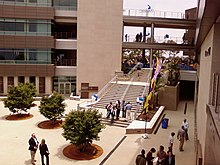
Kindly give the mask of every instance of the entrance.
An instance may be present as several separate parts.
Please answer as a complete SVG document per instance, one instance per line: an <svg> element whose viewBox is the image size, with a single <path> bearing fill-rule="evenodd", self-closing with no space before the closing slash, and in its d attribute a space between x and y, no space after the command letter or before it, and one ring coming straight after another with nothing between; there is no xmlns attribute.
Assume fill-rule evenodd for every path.
<svg viewBox="0 0 220 165"><path fill-rule="evenodd" d="M61 94L65 94L70 95L71 93L71 83L66 82L68 83L62 83L60 82L58 86L58 92Z"/></svg>

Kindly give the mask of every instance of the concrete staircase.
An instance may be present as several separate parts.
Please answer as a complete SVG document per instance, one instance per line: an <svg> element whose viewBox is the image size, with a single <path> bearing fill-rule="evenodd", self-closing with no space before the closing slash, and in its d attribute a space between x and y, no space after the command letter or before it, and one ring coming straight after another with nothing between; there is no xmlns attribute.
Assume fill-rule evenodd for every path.
<svg viewBox="0 0 220 165"><path fill-rule="evenodd" d="M114 105L117 100L121 100L122 95L123 97L124 92L126 89L128 85L129 84L119 84L114 83L110 89L108 91L100 100L95 106L97 108L101 108L105 109L105 106L111 102L112 102Z"/></svg>
<svg viewBox="0 0 220 165"><path fill-rule="evenodd" d="M114 121L111 125L111 118L110 120L111 116L109 119L103 118L102 119L102 123L106 125L114 126L126 128L128 127L129 123L128 121L122 119L118 120L113 119L115 120Z"/></svg>

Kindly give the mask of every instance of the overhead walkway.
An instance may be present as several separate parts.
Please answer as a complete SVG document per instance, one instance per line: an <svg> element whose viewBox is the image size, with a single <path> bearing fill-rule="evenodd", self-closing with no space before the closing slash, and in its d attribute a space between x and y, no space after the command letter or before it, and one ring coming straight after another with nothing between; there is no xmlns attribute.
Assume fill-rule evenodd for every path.
<svg viewBox="0 0 220 165"><path fill-rule="evenodd" d="M166 50L190 50L188 49L194 50L195 48L195 46L194 45L186 44L174 44L168 43L170 44L166 43L153 43L137 42L123 42L122 45L123 49L149 49Z"/></svg>
<svg viewBox="0 0 220 165"><path fill-rule="evenodd" d="M129 26L146 27L151 27L152 23L154 24L154 27L159 28L167 28L184 29L195 29L196 27L196 20L181 19L169 18L152 17L144 16L123 16L123 20L124 26Z"/></svg>

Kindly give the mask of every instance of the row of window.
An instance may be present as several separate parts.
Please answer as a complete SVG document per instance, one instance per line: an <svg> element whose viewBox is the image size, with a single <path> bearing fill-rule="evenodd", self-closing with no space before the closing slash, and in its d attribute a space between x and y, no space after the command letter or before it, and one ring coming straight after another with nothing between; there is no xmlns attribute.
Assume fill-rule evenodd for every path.
<svg viewBox="0 0 220 165"><path fill-rule="evenodd" d="M44 64L42 63L50 64L51 62L51 50L49 49L13 49L9 48L7 49L3 48L0 48L0 63L39 63Z"/></svg>
<svg viewBox="0 0 220 165"><path fill-rule="evenodd" d="M0 34L4 33L5 34L24 34L35 35L46 36L50 36L51 34L51 21L45 20L33 20L15 19L0 19Z"/></svg>
<svg viewBox="0 0 220 165"><path fill-rule="evenodd" d="M62 7L69 7L66 9L71 10L76 10L77 8L77 0L0 0L0 4L10 4L8 5L13 4L13 5L15 4L31 6L35 5L38 6L51 6L60 7L62 10Z"/></svg>
<svg viewBox="0 0 220 165"><path fill-rule="evenodd" d="M44 94L45 92L45 88L46 86L45 81L45 77L39 77L39 93L40 93ZM7 85L9 91L9 88L14 86L14 77L10 76L8 77L7 78ZM4 93L4 81L2 76L0 76L0 93ZM29 78L29 82L34 84L35 86L36 84L36 77L34 76L30 76ZM23 76L18 76L18 83L25 83L25 77Z"/></svg>
<svg viewBox="0 0 220 165"><path fill-rule="evenodd" d="M69 94L73 93L75 96L76 92L76 77L74 76L55 76L53 82L53 89L58 92L62 94ZM44 95L46 86L45 81L45 77L39 77L39 93ZM14 82L14 77L10 76L8 77L7 78L7 88L13 87L15 83ZM4 81L3 76L0 76L0 94L4 93ZM29 78L29 82L34 84L35 86L36 84L36 77L34 76L30 76ZM18 76L18 83L25 83L25 77L23 76Z"/></svg>

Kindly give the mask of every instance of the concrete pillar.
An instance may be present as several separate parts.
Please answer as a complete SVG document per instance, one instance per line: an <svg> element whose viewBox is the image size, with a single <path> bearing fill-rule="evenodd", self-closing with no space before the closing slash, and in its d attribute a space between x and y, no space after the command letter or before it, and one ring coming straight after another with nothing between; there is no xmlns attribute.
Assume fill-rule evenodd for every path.
<svg viewBox="0 0 220 165"><path fill-rule="evenodd" d="M51 94L52 92L52 85L53 81L52 83L52 78L50 77L45 77L45 94Z"/></svg>
<svg viewBox="0 0 220 165"><path fill-rule="evenodd" d="M151 43L154 43L154 23L152 23L151 26ZM153 59L153 49L150 49L150 66L152 69L153 65L153 61L152 63Z"/></svg>
<svg viewBox="0 0 220 165"><path fill-rule="evenodd" d="M24 82L27 83L29 82L29 77L25 76L25 78Z"/></svg>
<svg viewBox="0 0 220 165"><path fill-rule="evenodd" d="M14 86L18 86L18 76L15 76L14 79Z"/></svg>
<svg viewBox="0 0 220 165"><path fill-rule="evenodd" d="M8 91L8 85L7 76L4 76L3 79L3 94L6 95L7 95Z"/></svg>
<svg viewBox="0 0 220 165"><path fill-rule="evenodd" d="M39 94L39 77L36 77L35 80L36 82L35 87L36 85L37 94Z"/></svg>

